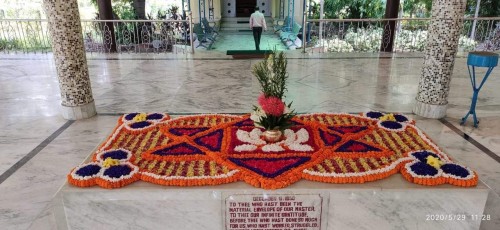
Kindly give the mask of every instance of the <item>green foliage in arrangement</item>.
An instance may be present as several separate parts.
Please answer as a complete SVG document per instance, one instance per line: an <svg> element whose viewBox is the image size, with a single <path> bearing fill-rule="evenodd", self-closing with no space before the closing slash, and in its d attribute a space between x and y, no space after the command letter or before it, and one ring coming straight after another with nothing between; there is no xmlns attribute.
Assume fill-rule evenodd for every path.
<svg viewBox="0 0 500 230"><path fill-rule="evenodd" d="M256 76L262 88L262 91L266 97L272 96L283 100L283 96L287 89L286 86L286 82L288 78L287 67L287 60L283 52L279 52L278 54L272 54L266 59L259 63L254 65L252 73Z"/></svg>
<svg viewBox="0 0 500 230"><path fill-rule="evenodd" d="M286 82L288 78L287 67L287 60L284 52L278 52L274 51L274 54L269 55L269 57L254 65L252 72L255 75L259 82L263 93L258 97L258 106L254 106L254 110L252 113L251 118L257 127L261 127L267 130L284 130L292 126L291 119L297 114L292 110L290 112L291 102L287 106L283 100L285 91L287 91Z"/></svg>
<svg viewBox="0 0 500 230"><path fill-rule="evenodd" d="M266 115L268 116L262 117L261 117L260 121L255 122L256 125L262 127L266 130L278 130L282 131L293 126L294 125L290 122L292 118L297 114L293 112L289 112L291 113L286 113L280 116Z"/></svg>

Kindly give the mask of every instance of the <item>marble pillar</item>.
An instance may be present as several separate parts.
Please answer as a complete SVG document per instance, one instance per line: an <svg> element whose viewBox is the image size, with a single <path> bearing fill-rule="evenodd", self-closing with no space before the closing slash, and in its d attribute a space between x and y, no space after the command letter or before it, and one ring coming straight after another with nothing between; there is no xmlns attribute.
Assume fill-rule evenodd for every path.
<svg viewBox="0 0 500 230"><path fill-rule="evenodd" d="M59 83L62 103L62 114L65 119L73 120L87 118L94 116L96 112L88 70L86 56L84 48L82 31L77 0L44 0L43 3L47 16L53 51Z"/></svg>
<svg viewBox="0 0 500 230"><path fill-rule="evenodd" d="M451 78L453 70L455 56L458 48L459 37L463 27L463 20L466 4L466 0L434 0L432 4L431 21L428 30L428 34L423 66L416 99L416 104L413 111L417 115L429 118L441 118L445 116L448 102L448 97Z"/></svg>

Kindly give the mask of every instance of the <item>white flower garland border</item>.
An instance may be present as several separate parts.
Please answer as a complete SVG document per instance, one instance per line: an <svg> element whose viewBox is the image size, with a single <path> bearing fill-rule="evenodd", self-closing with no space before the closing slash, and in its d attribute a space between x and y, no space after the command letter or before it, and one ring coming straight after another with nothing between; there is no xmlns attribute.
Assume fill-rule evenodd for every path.
<svg viewBox="0 0 500 230"><path fill-rule="evenodd" d="M155 174L150 172L145 172L147 171L140 172L142 176L143 175L148 176L156 179L167 180L189 180L208 179L220 179L232 177L234 175L240 171L238 170L232 170L227 173L214 176L195 176L191 177L173 176L167 176Z"/></svg>
<svg viewBox="0 0 500 230"><path fill-rule="evenodd" d="M333 172L329 173L324 173L313 171L306 169L302 172L310 175L325 177L359 177L382 173L390 171L394 169L399 165L402 163L409 161L412 158L406 157L405 158L401 158L393 162L389 165L383 168L381 168L364 172L341 173L337 173Z"/></svg>

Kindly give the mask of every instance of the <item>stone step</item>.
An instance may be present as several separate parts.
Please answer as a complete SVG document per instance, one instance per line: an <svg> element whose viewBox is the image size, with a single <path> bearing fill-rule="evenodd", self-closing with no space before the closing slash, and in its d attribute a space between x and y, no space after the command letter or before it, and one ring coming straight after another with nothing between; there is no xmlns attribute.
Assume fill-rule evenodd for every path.
<svg viewBox="0 0 500 230"><path fill-rule="evenodd" d="M219 31L225 35L252 35L252 31L248 29L249 30L227 30L221 29L223 30ZM270 31L266 31L268 32L263 32L262 35L270 35L270 36L274 35L274 33ZM276 34L276 38L278 39L279 38Z"/></svg>
<svg viewBox="0 0 500 230"><path fill-rule="evenodd" d="M250 33L253 31L250 28L246 27L244 28L222 28L219 30L225 33L239 33L246 32ZM269 30L268 28L268 31L263 31L262 34L267 34L269 35L274 34L273 30Z"/></svg>
<svg viewBox="0 0 500 230"><path fill-rule="evenodd" d="M249 17L223 17L225 18L221 18L222 23L223 22L238 21L248 21L249 19ZM270 17L265 17L266 19L266 21L272 21L272 18Z"/></svg>
<svg viewBox="0 0 500 230"><path fill-rule="evenodd" d="M230 30L234 31L243 30L249 30L249 18L247 17L237 17L233 18L222 18L221 21L221 30L226 30L224 31ZM268 17L266 17L266 24L267 24L269 28L272 24L272 18Z"/></svg>
<svg viewBox="0 0 500 230"><path fill-rule="evenodd" d="M249 28L249 23L223 23L222 22L221 27L230 28Z"/></svg>
<svg viewBox="0 0 500 230"><path fill-rule="evenodd" d="M232 21L221 21L221 23L232 24L247 24L249 23L249 19L247 18L245 19L238 20ZM267 24L267 21L266 22Z"/></svg>

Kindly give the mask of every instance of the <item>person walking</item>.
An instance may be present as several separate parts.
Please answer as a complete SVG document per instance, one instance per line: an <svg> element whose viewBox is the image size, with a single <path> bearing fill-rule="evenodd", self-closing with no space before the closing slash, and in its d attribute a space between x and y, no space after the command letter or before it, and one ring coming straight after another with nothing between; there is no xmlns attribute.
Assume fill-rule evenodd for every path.
<svg viewBox="0 0 500 230"><path fill-rule="evenodd" d="M263 14L259 11L259 7L257 5L255 8L255 12L251 14L249 24L250 22L250 27L252 30L255 43L256 50L260 50L260 46L259 48L262 31L262 30L267 31L267 28L265 18Z"/></svg>

